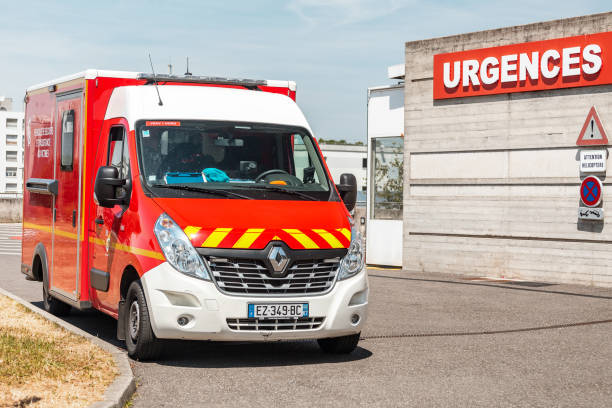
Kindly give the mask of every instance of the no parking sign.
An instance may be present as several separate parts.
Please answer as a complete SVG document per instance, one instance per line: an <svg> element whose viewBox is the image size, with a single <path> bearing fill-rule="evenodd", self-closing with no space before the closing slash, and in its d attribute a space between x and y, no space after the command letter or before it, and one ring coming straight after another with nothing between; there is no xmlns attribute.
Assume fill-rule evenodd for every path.
<svg viewBox="0 0 612 408"><path fill-rule="evenodd" d="M588 176L582 181L580 189L580 196L582 201L586 206L590 207L594 207L598 205L601 201L602 195L602 184L598 177L594 176Z"/></svg>

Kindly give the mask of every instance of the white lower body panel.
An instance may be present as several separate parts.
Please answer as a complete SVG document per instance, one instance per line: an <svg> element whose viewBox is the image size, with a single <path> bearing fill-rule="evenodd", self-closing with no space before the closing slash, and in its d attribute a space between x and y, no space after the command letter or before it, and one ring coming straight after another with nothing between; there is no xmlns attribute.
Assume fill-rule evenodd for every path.
<svg viewBox="0 0 612 408"><path fill-rule="evenodd" d="M144 274L141 279L150 313L153 332L158 338L169 339L213 340L226 341L254 341L322 338L343 336L360 332L367 319L368 286L367 275L365 269L356 276L337 282L329 293L322 295L280 297L256 296L231 296L221 293L212 282L189 277L178 272L169 263L165 262ZM309 317L325 318L321 325L314 329L288 330L233 330L228 326L227 319L248 319L248 303L309 303ZM178 319L184 315L190 322L183 326L178 324ZM351 318L355 313L360 317L357 324L351 323Z"/></svg>

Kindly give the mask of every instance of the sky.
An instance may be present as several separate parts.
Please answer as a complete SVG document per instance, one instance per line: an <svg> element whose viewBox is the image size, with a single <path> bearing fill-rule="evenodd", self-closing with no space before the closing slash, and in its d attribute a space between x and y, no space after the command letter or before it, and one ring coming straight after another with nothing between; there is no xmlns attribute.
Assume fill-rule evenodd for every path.
<svg viewBox="0 0 612 408"><path fill-rule="evenodd" d="M157 72L167 74L169 62L173 64L175 75L185 73L185 58L189 57L191 72L195 75L293 80L297 82L297 101L318 138L354 141L366 141L366 108L368 87L393 83L387 76L387 66L403 63L404 43L409 41L609 11L609 0L554 1L388 0L303 0L199 1L193 0L139 1L13 1L4 0L0 6L0 94L14 99L18 109L28 86L89 68L150 72L148 57L150 52Z"/></svg>

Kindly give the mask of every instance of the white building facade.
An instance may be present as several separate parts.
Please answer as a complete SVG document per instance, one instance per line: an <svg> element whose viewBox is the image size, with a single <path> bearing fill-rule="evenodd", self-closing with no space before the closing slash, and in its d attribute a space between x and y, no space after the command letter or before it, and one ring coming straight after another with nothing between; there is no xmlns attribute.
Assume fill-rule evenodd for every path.
<svg viewBox="0 0 612 408"><path fill-rule="evenodd" d="M365 203L365 194L367 182L367 146L351 145L321 144L320 148L332 176L334 183L339 183L340 175L344 173L350 173L356 176L358 190L357 201Z"/></svg>
<svg viewBox="0 0 612 408"><path fill-rule="evenodd" d="M398 267L402 265L403 239L403 174L404 122L404 64L388 68L388 78L400 81L392 85L368 88L367 127L369 165L368 169L366 262L371 265L381 265Z"/></svg>
<svg viewBox="0 0 612 408"><path fill-rule="evenodd" d="M11 111L12 106L10 99L0 98L0 198L22 198L23 192L23 169L24 125L24 113Z"/></svg>

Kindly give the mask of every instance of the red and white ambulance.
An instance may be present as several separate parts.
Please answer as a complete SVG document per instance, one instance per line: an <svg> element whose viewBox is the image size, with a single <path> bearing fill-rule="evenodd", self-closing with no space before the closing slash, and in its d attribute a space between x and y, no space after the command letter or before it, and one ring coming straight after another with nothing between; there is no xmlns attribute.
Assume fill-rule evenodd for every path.
<svg viewBox="0 0 612 408"><path fill-rule="evenodd" d="M316 339L325 352L348 353L356 347L367 314L368 290L361 238L349 212L355 204L356 186L354 175L346 174L334 185L309 125L295 102L295 83L287 81L241 80L192 76L175 76L109 71L89 70L28 88L26 95L26 131L24 189L22 271L30 279L43 281L44 309L58 315L77 309L95 308L118 319L117 337L125 340L130 356L141 359L155 358L161 350L159 339L187 339L243 341Z"/></svg>

